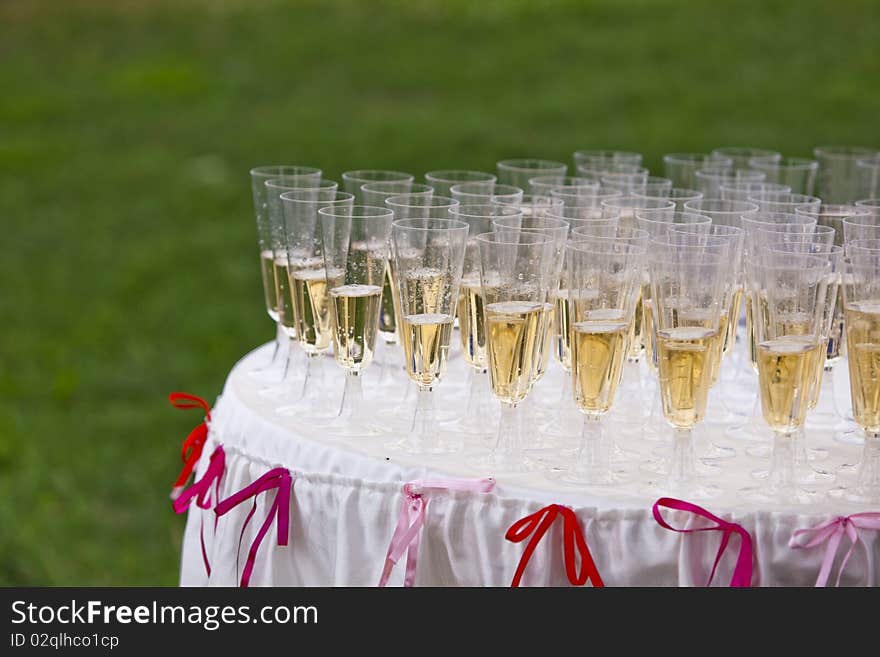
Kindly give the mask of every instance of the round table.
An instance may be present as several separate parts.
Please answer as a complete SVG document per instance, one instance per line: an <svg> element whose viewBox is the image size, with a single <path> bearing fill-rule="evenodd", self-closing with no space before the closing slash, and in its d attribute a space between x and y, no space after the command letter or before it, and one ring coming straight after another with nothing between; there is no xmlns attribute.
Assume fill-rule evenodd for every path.
<svg viewBox="0 0 880 657"><path fill-rule="evenodd" d="M368 407L388 426L397 426L400 431L370 438L329 436L316 424L274 413L280 401L264 394L261 383L248 373L269 359L271 343L246 355L232 370L213 409L208 438L194 478L202 477L215 447L222 444L226 462L218 499L243 489L273 467L288 468L293 482L289 508L289 540L286 546L276 545L274 523L257 551L250 586L374 586L379 582L404 499L404 483L435 478L476 479L496 475L470 467L464 455L423 457L392 451L384 445L400 435L405 389L396 367L375 363L365 375L364 387ZM533 472L511 476L497 475L492 492L433 490L425 493L426 515L421 529L414 586L509 586L526 545L505 539L506 531L517 521L555 502L573 509L597 568L607 586L705 586L722 538L722 532L676 533L658 525L651 510L658 495L638 483L590 492ZM722 463L722 496L706 500L690 500L750 532L754 546L752 585L768 586L814 586L825 552L825 545L795 550L788 544L795 530L813 527L838 516L877 510L829 498L809 507L760 508L742 502L736 491L750 482L749 472L762 462L742 455ZM213 510L190 506L182 550L181 585L238 585L251 542L269 513L274 493L256 496L254 519L241 531L253 503L248 500L216 520ZM525 570L521 585L567 585L561 520L545 534ZM880 532L863 530L842 578L842 586L880 583ZM466 367L460 357L452 357L445 379L436 387L437 405L447 416L463 410ZM553 366L536 388L536 405L558 400L562 372ZM740 539L735 536L718 566L712 585L727 585L733 572ZM707 520L682 511L664 511L664 517L677 528L706 527ZM832 458L858 455L858 448L826 440ZM406 556L392 571L387 585L403 585ZM342 373L328 356L328 380L342 390ZM655 446L633 439L625 444L648 452ZM837 563L850 545L843 538ZM649 395L635 401L649 407Z"/></svg>

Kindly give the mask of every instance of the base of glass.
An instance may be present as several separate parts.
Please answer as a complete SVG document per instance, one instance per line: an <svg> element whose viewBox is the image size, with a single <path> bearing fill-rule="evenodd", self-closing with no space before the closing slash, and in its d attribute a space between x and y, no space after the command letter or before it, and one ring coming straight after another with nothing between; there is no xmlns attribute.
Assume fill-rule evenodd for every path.
<svg viewBox="0 0 880 657"><path fill-rule="evenodd" d="M521 451L512 451L494 449L474 455L468 463L473 468L486 472L491 475L513 475L544 471L551 467L547 461L534 454L527 454Z"/></svg>
<svg viewBox="0 0 880 657"><path fill-rule="evenodd" d="M739 491L739 496L746 501L754 503L767 504L801 505L814 504L822 500L823 494L815 490L798 486L782 486L774 485L769 483L764 485L744 488Z"/></svg>
<svg viewBox="0 0 880 657"><path fill-rule="evenodd" d="M876 505L880 504L880 488L876 487L860 486L852 487L841 487L833 489L828 493L830 497L860 504L871 505Z"/></svg>
<svg viewBox="0 0 880 657"><path fill-rule="evenodd" d="M833 482L836 478L834 474L825 470L815 469L805 464L795 465L794 478L795 482L800 485L818 485L827 484ZM751 477L755 479L762 480L767 479L770 475L770 471L766 469L756 469L751 472Z"/></svg>

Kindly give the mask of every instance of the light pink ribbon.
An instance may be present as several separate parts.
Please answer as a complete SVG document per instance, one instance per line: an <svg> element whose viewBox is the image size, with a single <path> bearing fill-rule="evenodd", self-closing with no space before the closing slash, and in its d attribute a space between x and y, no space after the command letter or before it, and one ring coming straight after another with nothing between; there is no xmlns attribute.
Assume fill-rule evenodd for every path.
<svg viewBox="0 0 880 657"><path fill-rule="evenodd" d="M189 487L183 490L173 502L173 508L178 515L187 511L194 498L199 508L207 510L219 499L219 488L225 469L225 453L222 445L218 445L215 449L210 458L209 464L203 476ZM204 539L204 518L200 518L200 541L203 560L207 575L211 576L211 570ZM212 483L214 488L214 494L212 503L211 491ZM214 523L214 529L216 532L217 519L215 514Z"/></svg>
<svg viewBox="0 0 880 657"><path fill-rule="evenodd" d="M253 483L217 504L214 510L218 517L227 513L239 504L253 497L254 503L244 522L240 533L238 554L245 530L256 511L257 495L276 488L276 494L265 520L251 545L239 585L244 588L248 587L251 574L255 564L257 552L274 519L277 519L277 546L287 546L289 536L289 508L292 483L291 475L286 468L276 467L263 475Z"/></svg>
<svg viewBox="0 0 880 657"><path fill-rule="evenodd" d="M857 543L861 542L867 548L859 534L859 529L880 530L880 512L867 512L845 516L840 516L811 528L796 530L789 541L789 547L797 549L814 547L827 542L823 561L816 582L815 587L822 587L826 586L839 546L845 533L849 538L852 544L841 562L837 577L836 586L840 585L841 577ZM814 537L807 542L802 544L797 541L798 536L815 532Z"/></svg>
<svg viewBox="0 0 880 657"><path fill-rule="evenodd" d="M491 491L496 484L493 478L477 480L433 479L411 481L403 486L404 497L402 502L397 525L391 540L378 586L385 587L394 567L403 554L407 555L404 586L412 587L415 579L421 530L425 520L428 501L424 494L434 491L449 491L453 490L485 493Z"/></svg>

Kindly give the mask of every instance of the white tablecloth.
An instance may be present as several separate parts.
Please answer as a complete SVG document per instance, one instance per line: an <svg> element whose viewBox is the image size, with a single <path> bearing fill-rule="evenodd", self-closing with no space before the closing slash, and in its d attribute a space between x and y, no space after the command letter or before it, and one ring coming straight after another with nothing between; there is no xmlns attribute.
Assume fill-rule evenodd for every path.
<svg viewBox="0 0 880 657"><path fill-rule="evenodd" d="M288 468L294 479L290 508L290 542L285 548L275 545L274 524L260 548L250 585L321 586L375 586L380 578L390 540L396 526L405 482L432 476L478 478L494 474L469 468L464 458L408 456L383 448L390 436L328 440L318 429L272 412L278 402L260 394L259 385L246 373L269 356L269 344L244 357L233 369L213 410L208 441L195 476L200 478L216 445L222 444L226 453L226 470L220 493L221 499L247 486L275 465ZM525 545L505 540L505 532L515 521L555 502L572 507L576 513L600 574L608 586L704 586L721 539L720 531L681 535L658 526L650 511L655 498L634 484L601 494L587 493L536 473L497 478L497 487L490 493L452 492L431 494L421 540L415 586L509 586ZM877 510L829 499L814 506L764 510L741 503L735 490L749 482L748 472L759 462L741 457L723 464L724 472L717 480L726 493L715 499L696 502L724 518L741 524L754 538L753 584L765 586L813 586L824 554L824 546L796 551L788 546L792 532L840 515ZM245 502L214 524L214 513L190 506L182 551L181 585L237 585L248 549L275 493L257 497L257 511L241 541L239 533L252 502ZM545 536L527 567L522 585L566 585L561 522ZM879 584L877 565L880 560L880 532L861 531L864 546L857 546L843 576L842 585ZM448 376L437 389L441 409L463 408L463 364L453 360ZM400 404L401 387L365 386L370 406L380 415ZM712 585L727 585L733 570L740 539L733 537ZM665 516L678 527L706 526L706 521L685 513L666 511ZM206 574L198 535L202 526L212 573ZM547 375L546 391L557 390L561 375L555 368ZM403 584L404 560L393 571L389 585ZM328 370L341 387L342 374L330 362ZM850 546L844 538L839 556ZM857 448L840 446L857 455Z"/></svg>

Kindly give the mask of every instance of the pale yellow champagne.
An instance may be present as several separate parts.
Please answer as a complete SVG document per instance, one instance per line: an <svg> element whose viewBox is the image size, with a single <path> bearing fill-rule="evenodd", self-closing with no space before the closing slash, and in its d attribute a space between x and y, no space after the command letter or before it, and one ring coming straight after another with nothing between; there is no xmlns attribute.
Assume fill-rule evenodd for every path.
<svg viewBox="0 0 880 657"><path fill-rule="evenodd" d="M535 381L541 378L546 370L549 359L551 336L555 311L555 303L545 303L543 309L542 323L539 329L539 335L540 343L536 352L535 375Z"/></svg>
<svg viewBox="0 0 880 657"><path fill-rule="evenodd" d="M391 273L391 267L390 262L386 264L386 268L381 299L381 306L379 324L379 330L386 334L394 334L395 337L389 341L396 341L397 337L397 318L396 302L394 294L396 287L393 281L393 277Z"/></svg>
<svg viewBox="0 0 880 657"><path fill-rule="evenodd" d="M727 330L724 337L723 356L727 356L733 348L735 344L737 327L739 321L740 311L742 303L743 288L739 285L733 292L731 303L728 314L727 323Z"/></svg>
<svg viewBox="0 0 880 657"><path fill-rule="evenodd" d="M723 353L724 341L727 335L729 317L729 313L722 313L719 317L719 321L717 334L717 338L713 340L712 345L713 352L711 359L710 386L714 386L718 379L720 372L720 368L723 358Z"/></svg>
<svg viewBox="0 0 880 657"><path fill-rule="evenodd" d="M571 367L570 327L569 310L569 291L564 289L559 291L555 304L555 315L554 319L555 335L555 345L554 354L556 358L561 364L565 371L570 371Z"/></svg>
<svg viewBox="0 0 880 657"><path fill-rule="evenodd" d="M402 318L401 331L408 376L422 387L430 387L444 375L453 325L453 317L447 314L431 313L407 315Z"/></svg>
<svg viewBox="0 0 880 657"><path fill-rule="evenodd" d="M458 314L462 352L466 361L473 367L483 370L487 369L488 363L486 348L486 335L483 318L483 303L479 275L468 275L462 279L459 290L458 309Z"/></svg>
<svg viewBox="0 0 880 657"><path fill-rule="evenodd" d="M342 282L342 273L330 274L331 283L329 287L323 269L294 270L291 276L294 313L297 334L301 347L308 353L316 353L329 348L332 332L331 303L328 291Z"/></svg>
<svg viewBox="0 0 880 657"><path fill-rule="evenodd" d="M381 301L382 287L375 285L361 285L351 284L332 288L330 294L332 307L334 352L336 362L348 371L359 371L367 366L372 360L375 347Z"/></svg>
<svg viewBox="0 0 880 657"><path fill-rule="evenodd" d="M269 315L275 322L279 322L277 290L275 276L275 258L272 250L263 250L260 257L261 265L261 274L263 286L265 306Z"/></svg>
<svg viewBox="0 0 880 657"><path fill-rule="evenodd" d="M407 300L407 308L420 314L437 314L446 304L447 296L451 293L452 281L451 272L429 267L419 267L406 272L399 284L403 286L400 297Z"/></svg>
<svg viewBox="0 0 880 657"><path fill-rule="evenodd" d="M822 380L826 362L826 355L828 347L828 338L821 339L821 345L815 356L813 365L814 373L814 377L811 383L810 391L809 410L813 409L817 406L820 394Z"/></svg>
<svg viewBox="0 0 880 657"><path fill-rule="evenodd" d="M292 338L296 337L294 313L293 308L293 302L291 294L292 288L289 276L289 271L287 257L282 257L276 258L274 265L274 279L276 288L275 292L277 300L277 307L278 321L287 335Z"/></svg>
<svg viewBox="0 0 880 657"><path fill-rule="evenodd" d="M638 295L635 312L629 327L628 348L628 358L631 360L638 360L644 348L643 307L643 299L642 288L640 288Z"/></svg>
<svg viewBox="0 0 880 657"><path fill-rule="evenodd" d="M535 379L535 366L541 343L540 335L545 313L543 304L535 302L509 301L492 303L485 306L485 319L487 335L487 345L490 381L494 395L502 401L513 404L523 400Z"/></svg>
<svg viewBox="0 0 880 657"><path fill-rule="evenodd" d="M575 402L581 410L590 414L600 414L606 412L611 406L619 380L626 349L627 336L631 323L624 320L621 312L613 311L608 314L607 319L595 319L574 323L572 327L571 353L573 370L572 374Z"/></svg>
<svg viewBox="0 0 880 657"><path fill-rule="evenodd" d="M840 358L846 354L845 323L845 315L843 297L843 285L839 285L837 292L836 301L829 337L829 341L827 353L827 364L832 365L837 362Z"/></svg>
<svg viewBox="0 0 880 657"><path fill-rule="evenodd" d="M653 301L649 298L643 298L642 310L643 312L643 333L645 340L645 350L647 363L652 371L656 374L658 371L658 355L656 351L655 340L654 341L655 331L653 316Z"/></svg>
<svg viewBox="0 0 880 657"><path fill-rule="evenodd" d="M704 417L710 382L713 356L715 352L714 345L719 336L717 330L695 326L656 331L656 345L658 353L658 368L664 417L673 425L680 428L690 428Z"/></svg>
<svg viewBox="0 0 880 657"><path fill-rule="evenodd" d="M880 431L880 300L851 303L845 307L845 321L849 371L854 420L867 432L874 433Z"/></svg>
<svg viewBox="0 0 880 657"><path fill-rule="evenodd" d="M815 378L816 353L821 349L821 343L809 336L788 336L762 342L757 345L759 386L763 417L773 431L790 432L802 426L809 406L811 389Z"/></svg>

